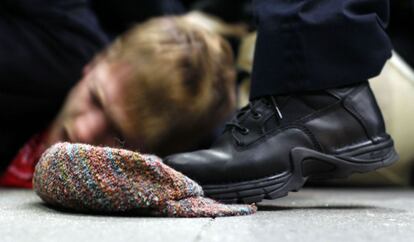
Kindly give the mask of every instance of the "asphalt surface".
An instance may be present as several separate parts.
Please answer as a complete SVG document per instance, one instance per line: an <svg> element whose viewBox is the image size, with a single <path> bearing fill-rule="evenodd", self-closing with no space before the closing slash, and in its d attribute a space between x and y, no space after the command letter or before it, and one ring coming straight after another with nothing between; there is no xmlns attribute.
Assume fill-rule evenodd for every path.
<svg viewBox="0 0 414 242"><path fill-rule="evenodd" d="M259 212L252 216L209 219L210 218L196 219L145 217L131 216L112 216L77 214L55 210L47 206L31 191L7 190L0 190L0 242L18 242L37 241L64 242L85 241L92 242L121 241L161 241L176 242L195 241L235 241L239 242L270 241L275 242L284 241L377 241L414 241L414 190L378 189L304 189L297 193L292 193L287 197L274 201L265 201L259 205Z"/></svg>

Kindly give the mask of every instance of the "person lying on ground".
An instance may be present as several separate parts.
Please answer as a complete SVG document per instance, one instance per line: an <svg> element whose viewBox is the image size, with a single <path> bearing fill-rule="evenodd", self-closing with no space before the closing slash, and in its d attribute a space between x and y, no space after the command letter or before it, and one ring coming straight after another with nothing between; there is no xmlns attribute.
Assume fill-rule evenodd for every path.
<svg viewBox="0 0 414 242"><path fill-rule="evenodd" d="M194 149L213 133L216 128L231 114L235 106L235 77L232 52L229 44L218 35L194 25L186 17L163 17L154 19L136 27L117 39L104 51L99 54L85 67L83 77L70 92L65 103L48 129L39 136L35 136L36 142L29 143L32 149L22 149L23 154L17 156L0 181L0 185L16 185L16 178L22 158L27 156L27 151L33 155L32 167L43 149L57 142L65 141L115 147L120 147L147 153L153 153L162 156L176 152ZM30 187L32 169L26 169L26 187Z"/></svg>

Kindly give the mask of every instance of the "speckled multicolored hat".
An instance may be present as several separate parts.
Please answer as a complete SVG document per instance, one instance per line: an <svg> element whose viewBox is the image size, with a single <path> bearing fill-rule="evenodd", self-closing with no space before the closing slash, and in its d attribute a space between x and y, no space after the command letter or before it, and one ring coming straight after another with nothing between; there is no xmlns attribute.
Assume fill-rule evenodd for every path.
<svg viewBox="0 0 414 242"><path fill-rule="evenodd" d="M164 164L161 159L156 156L142 154L127 150L81 144L59 143L46 150L36 167L33 182L35 191L45 202L58 207L84 212L112 213L150 211L154 214L173 217L211 217L245 215L253 214L256 210L255 205L225 205L203 196L202 188L194 181Z"/></svg>

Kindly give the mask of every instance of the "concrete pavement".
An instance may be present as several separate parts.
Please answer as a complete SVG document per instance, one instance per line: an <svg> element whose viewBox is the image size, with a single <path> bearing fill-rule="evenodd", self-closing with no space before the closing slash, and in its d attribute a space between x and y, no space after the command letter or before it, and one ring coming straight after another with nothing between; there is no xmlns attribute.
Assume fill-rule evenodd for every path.
<svg viewBox="0 0 414 242"><path fill-rule="evenodd" d="M74 214L49 208L31 191L7 190L0 190L0 242L24 242L29 241L44 242L63 242L86 241L90 242L125 241L131 242L136 241L177 241L181 242L190 241L235 241L239 242L248 241L331 241L414 241L414 190L377 189L304 189L297 193L291 193L288 197L273 201L265 201L259 205L259 212L253 216L210 219L183 219L125 216L110 216Z"/></svg>

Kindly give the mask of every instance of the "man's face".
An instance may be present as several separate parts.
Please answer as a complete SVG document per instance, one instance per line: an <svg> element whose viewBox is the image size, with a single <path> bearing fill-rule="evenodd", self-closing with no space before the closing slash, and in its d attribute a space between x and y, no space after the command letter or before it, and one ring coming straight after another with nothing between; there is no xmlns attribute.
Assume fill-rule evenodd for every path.
<svg viewBox="0 0 414 242"><path fill-rule="evenodd" d="M124 125L127 117L124 111L125 107L123 95L123 88L130 72L126 65L114 64L109 64L104 61L99 61L85 69L85 73L82 79L70 92L63 107L54 122L50 131L50 138L48 143L51 144L61 141L67 141L75 143L85 143L99 145L119 146L123 145L125 133ZM131 141L131 145L135 148L139 148L139 142Z"/></svg>

